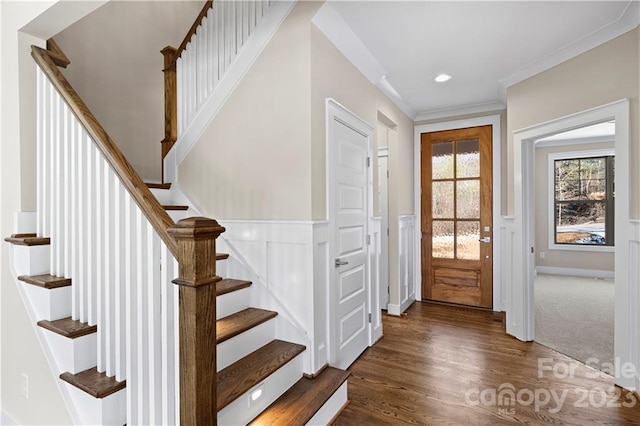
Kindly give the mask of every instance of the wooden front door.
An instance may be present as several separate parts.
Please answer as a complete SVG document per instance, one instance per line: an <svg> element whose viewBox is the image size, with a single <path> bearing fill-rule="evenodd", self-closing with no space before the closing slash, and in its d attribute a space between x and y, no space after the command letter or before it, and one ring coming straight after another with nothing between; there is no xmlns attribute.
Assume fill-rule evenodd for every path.
<svg viewBox="0 0 640 426"><path fill-rule="evenodd" d="M493 239L492 218L492 126L477 127L421 134L421 177L422 193L421 202L422 234L422 277L424 299L488 308L492 308L492 243Z"/></svg>

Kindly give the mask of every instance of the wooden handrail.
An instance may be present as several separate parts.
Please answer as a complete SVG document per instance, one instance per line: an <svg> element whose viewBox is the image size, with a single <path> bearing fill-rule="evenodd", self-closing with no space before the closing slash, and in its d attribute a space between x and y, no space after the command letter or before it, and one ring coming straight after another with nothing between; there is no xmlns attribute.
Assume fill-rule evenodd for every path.
<svg viewBox="0 0 640 426"><path fill-rule="evenodd" d="M175 225L173 221L133 168L84 102L70 84L55 64L46 50L36 46L32 46L32 56L36 62L51 82L93 140L122 183L131 195L147 219L174 256L178 257L178 246L174 238L168 233L167 229Z"/></svg>
<svg viewBox="0 0 640 426"><path fill-rule="evenodd" d="M196 19L182 42L176 50L173 60L174 63L179 58L194 34L196 33L197 28L201 25L202 21L207 14L209 9L213 6L213 0L209 0L205 2L205 3L201 11Z"/></svg>

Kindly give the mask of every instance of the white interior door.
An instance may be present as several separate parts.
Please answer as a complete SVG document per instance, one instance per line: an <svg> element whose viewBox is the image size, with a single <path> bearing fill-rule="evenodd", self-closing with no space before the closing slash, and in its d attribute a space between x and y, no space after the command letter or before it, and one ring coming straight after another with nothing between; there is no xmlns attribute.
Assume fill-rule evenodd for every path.
<svg viewBox="0 0 640 426"><path fill-rule="evenodd" d="M332 364L344 370L368 347L369 307L368 249L367 242L368 231L369 199L368 189L369 179L368 161L369 145L369 136L336 116L329 116L329 123L329 167L329 219L332 225L331 251L332 257L331 302Z"/></svg>
<svg viewBox="0 0 640 426"><path fill-rule="evenodd" d="M388 152L379 153L378 162L378 189L381 217L382 215L381 228L381 240L380 263L379 279L380 279L379 291L380 297L380 308L386 310L389 300L389 221L388 200L388 181L389 177L388 168Z"/></svg>

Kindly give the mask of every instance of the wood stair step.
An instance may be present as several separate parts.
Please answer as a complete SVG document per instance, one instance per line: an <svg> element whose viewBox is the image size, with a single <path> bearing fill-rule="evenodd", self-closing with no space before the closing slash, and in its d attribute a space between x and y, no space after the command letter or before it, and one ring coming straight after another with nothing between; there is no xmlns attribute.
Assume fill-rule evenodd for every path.
<svg viewBox="0 0 640 426"><path fill-rule="evenodd" d="M299 426L305 425L347 379L351 374L346 371L331 367L327 367L314 379L303 377L249 424L256 426L278 425Z"/></svg>
<svg viewBox="0 0 640 426"><path fill-rule="evenodd" d="M229 254L227 253L216 253L216 260L224 260L228 258L229 256Z"/></svg>
<svg viewBox="0 0 640 426"><path fill-rule="evenodd" d="M15 245L29 246L46 245L50 244L50 237L39 237L35 234L13 234L9 237L5 238L5 241L11 243Z"/></svg>
<svg viewBox="0 0 640 426"><path fill-rule="evenodd" d="M169 190L171 187L171 183L145 183L149 189L158 189Z"/></svg>
<svg viewBox="0 0 640 426"><path fill-rule="evenodd" d="M270 311L256 308L247 308L236 313L220 319L216 321L216 337L217 345L246 331L275 317L278 313L274 311Z"/></svg>
<svg viewBox="0 0 640 426"><path fill-rule="evenodd" d="M283 366L305 350L305 346L278 340L274 340L220 371L217 376L217 410L219 411Z"/></svg>
<svg viewBox="0 0 640 426"><path fill-rule="evenodd" d="M60 375L61 379L91 395L96 398L103 398L116 392L126 387L126 381L119 382L113 377L107 377L105 373L99 373L96 367L74 374L67 372Z"/></svg>
<svg viewBox="0 0 640 426"><path fill-rule="evenodd" d="M250 281L239 280L233 279L224 279L216 283L216 295L219 296L249 287L253 283Z"/></svg>
<svg viewBox="0 0 640 426"><path fill-rule="evenodd" d="M97 332L97 325L92 326L87 323L83 323L73 319L70 317L52 321L44 320L38 321L37 325L58 334L68 338L73 339Z"/></svg>
<svg viewBox="0 0 640 426"><path fill-rule="evenodd" d="M165 210L176 211L184 211L188 210L189 206L185 205L164 205L162 206Z"/></svg>
<svg viewBox="0 0 640 426"><path fill-rule="evenodd" d="M27 276L18 276L18 280L22 281L26 283L34 285L48 289L53 289L62 287L71 286L72 283L70 278L58 277L47 274L41 274L43 275Z"/></svg>

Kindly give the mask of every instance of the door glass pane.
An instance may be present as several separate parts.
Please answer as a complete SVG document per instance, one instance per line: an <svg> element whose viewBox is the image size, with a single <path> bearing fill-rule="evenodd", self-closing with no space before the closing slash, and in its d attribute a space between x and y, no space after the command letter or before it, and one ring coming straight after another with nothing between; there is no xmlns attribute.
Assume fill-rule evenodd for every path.
<svg viewBox="0 0 640 426"><path fill-rule="evenodd" d="M454 218L454 181L438 181L432 183L432 218L447 218L451 219Z"/></svg>
<svg viewBox="0 0 640 426"><path fill-rule="evenodd" d="M479 139L471 139L469 140L460 140L456 142L456 177L459 178L480 177L480 164Z"/></svg>
<svg viewBox="0 0 640 426"><path fill-rule="evenodd" d="M479 240L480 236L480 226L479 222L473 221L474 222L460 221L457 223L456 234L457 232L456 239L457 259L475 260L479 260L480 256L480 244Z"/></svg>
<svg viewBox="0 0 640 426"><path fill-rule="evenodd" d="M456 181L456 206L457 218L461 218L480 219L480 183L478 179L472 180Z"/></svg>
<svg viewBox="0 0 640 426"><path fill-rule="evenodd" d="M432 144L432 179L451 179L454 177L453 170L453 142L440 142Z"/></svg>
<svg viewBox="0 0 640 426"><path fill-rule="evenodd" d="M432 257L437 258L445 258L454 259L454 221L449 221L433 220L432 251Z"/></svg>

